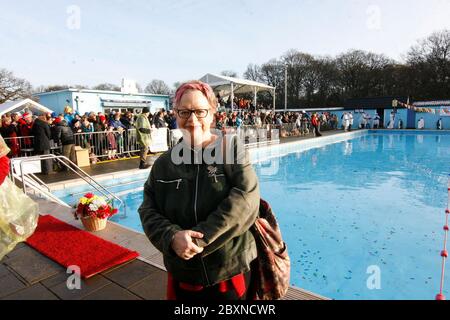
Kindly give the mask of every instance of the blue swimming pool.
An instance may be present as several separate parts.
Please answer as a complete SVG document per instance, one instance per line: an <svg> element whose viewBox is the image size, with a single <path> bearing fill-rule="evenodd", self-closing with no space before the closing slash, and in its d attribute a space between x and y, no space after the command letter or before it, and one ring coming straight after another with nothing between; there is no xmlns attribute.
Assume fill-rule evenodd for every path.
<svg viewBox="0 0 450 320"><path fill-rule="evenodd" d="M262 160L254 165L260 179L262 196L269 201L277 215L292 261L291 284L333 299L433 299L439 290L440 262L439 252L442 248L444 215L447 199L447 183L450 170L450 134L430 132L405 132L373 131L346 136L282 145L257 151L251 158ZM118 192L132 188L137 192L122 194L128 205L127 218L117 216L113 220L133 229L143 231L136 211L142 200L141 181L136 181L128 187L120 186ZM447 276L446 288L450 288L450 281Z"/></svg>

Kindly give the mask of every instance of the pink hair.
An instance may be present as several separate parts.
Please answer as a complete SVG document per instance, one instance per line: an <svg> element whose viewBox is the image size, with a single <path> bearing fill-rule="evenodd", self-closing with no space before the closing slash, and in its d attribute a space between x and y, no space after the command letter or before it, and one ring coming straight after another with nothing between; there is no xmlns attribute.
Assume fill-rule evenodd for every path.
<svg viewBox="0 0 450 320"><path fill-rule="evenodd" d="M212 108L216 109L217 105L217 100L214 93L212 88L207 84L203 82L196 80L192 80L182 84L177 90L175 94L174 103L175 107L177 107L186 91L191 90L196 90L201 92L207 99Z"/></svg>

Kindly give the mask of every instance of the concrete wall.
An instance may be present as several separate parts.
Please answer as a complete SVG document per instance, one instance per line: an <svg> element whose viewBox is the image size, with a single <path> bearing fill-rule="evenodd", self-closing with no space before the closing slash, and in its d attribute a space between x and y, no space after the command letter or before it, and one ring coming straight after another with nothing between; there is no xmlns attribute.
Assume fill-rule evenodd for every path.
<svg viewBox="0 0 450 320"><path fill-rule="evenodd" d="M43 95L39 95L39 103L40 103L45 106L52 110L58 114L63 113L64 111L65 106L70 105L73 109L73 103L72 96L71 92L67 91L63 91L61 92L57 92L50 94ZM70 100L68 104L66 100Z"/></svg>
<svg viewBox="0 0 450 320"><path fill-rule="evenodd" d="M87 112L103 112L103 108L101 99L122 100L134 100L151 101L151 106L150 111L153 113L161 108L168 109L169 103L169 97L164 96L142 95L132 95L120 93L80 92L67 90L58 92L43 94L37 94L41 103L58 113L63 113L65 106L69 105L70 106L81 115ZM116 109L120 107L105 107L108 108ZM66 100L70 100L68 104ZM78 96L78 102L76 99Z"/></svg>

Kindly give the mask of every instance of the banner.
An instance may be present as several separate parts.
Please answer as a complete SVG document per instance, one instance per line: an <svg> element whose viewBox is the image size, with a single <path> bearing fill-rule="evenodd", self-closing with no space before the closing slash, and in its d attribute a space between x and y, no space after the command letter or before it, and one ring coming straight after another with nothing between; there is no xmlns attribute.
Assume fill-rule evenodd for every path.
<svg viewBox="0 0 450 320"><path fill-rule="evenodd" d="M446 116L450 117L450 108L441 108L440 111L439 115L442 116Z"/></svg>
<svg viewBox="0 0 450 320"><path fill-rule="evenodd" d="M418 113L429 113L438 115L443 116L450 116L450 108L443 107L437 108L428 108L418 107L411 105L403 103L399 101L398 104L399 105L410 110L412 110Z"/></svg>

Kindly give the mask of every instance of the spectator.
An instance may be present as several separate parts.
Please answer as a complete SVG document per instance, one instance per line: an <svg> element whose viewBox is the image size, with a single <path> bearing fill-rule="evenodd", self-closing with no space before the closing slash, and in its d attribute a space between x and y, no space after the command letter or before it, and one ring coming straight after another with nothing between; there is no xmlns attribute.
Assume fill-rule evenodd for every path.
<svg viewBox="0 0 450 320"><path fill-rule="evenodd" d="M154 124L156 128L164 128L168 127L168 126L165 120L164 121L163 111L159 111L156 115Z"/></svg>
<svg viewBox="0 0 450 320"><path fill-rule="evenodd" d="M76 162L75 151L75 142L74 135L72 130L69 126L66 120L60 120L60 118L57 118L55 126L53 138L55 143L59 146L62 146L62 152L63 156L64 156L70 160L75 163ZM67 171L67 167L63 167L63 171Z"/></svg>
<svg viewBox="0 0 450 320"><path fill-rule="evenodd" d="M0 127L0 132L11 152L7 155L11 158L14 157L18 157L20 154L20 146L19 142L17 138L17 133L16 128L12 122L12 118L6 115L3 119L1 129Z"/></svg>
<svg viewBox="0 0 450 320"><path fill-rule="evenodd" d="M23 147L27 149L33 148L32 147L32 143L33 145L32 139L28 137L32 136L32 129L33 123L32 114L30 113L24 113L22 119L19 119L20 124L19 125L20 136L23 137L27 137L23 141Z"/></svg>
<svg viewBox="0 0 450 320"><path fill-rule="evenodd" d="M145 169L151 166L147 162L147 155L152 142L151 133L151 126L148 118L150 113L148 108L144 107L142 113L142 114L138 116L136 123L137 140L140 146L140 162L139 169Z"/></svg>
<svg viewBox="0 0 450 320"><path fill-rule="evenodd" d="M443 130L442 122L442 118L441 118L437 121L436 125L436 129L439 130Z"/></svg>
<svg viewBox="0 0 450 320"><path fill-rule="evenodd" d="M72 130L74 134L81 133L83 132L82 127L81 121L76 119L75 118L72 124ZM77 144L79 144L78 142Z"/></svg>
<svg viewBox="0 0 450 320"><path fill-rule="evenodd" d="M69 126L72 126L72 123L74 119L73 110L70 106L66 106L64 110L64 118Z"/></svg>
<svg viewBox="0 0 450 320"><path fill-rule="evenodd" d="M132 129L134 126L134 120L133 113L129 111L127 111L124 116L120 119L121 122L124 126L126 130Z"/></svg>
<svg viewBox="0 0 450 320"><path fill-rule="evenodd" d="M81 128L82 126L82 132L86 134L83 135L82 142L82 147L89 150L89 154L91 154L92 134L94 131L94 127L85 115L82 119Z"/></svg>
<svg viewBox="0 0 450 320"><path fill-rule="evenodd" d="M171 110L168 116L168 122L167 120L168 126L168 127L170 130L174 130L178 128L177 127L176 117L173 110Z"/></svg>
<svg viewBox="0 0 450 320"><path fill-rule="evenodd" d="M41 114L34 122L31 133L34 137L34 144L33 142L35 152L39 155L46 155L50 154L50 139L52 139L51 135L51 131L45 114ZM53 163L52 159L42 160L42 172L45 176L53 172L52 164Z"/></svg>
<svg viewBox="0 0 450 320"><path fill-rule="evenodd" d="M348 113L346 112L344 112L342 116L342 123L344 130L344 131L348 131L348 130L350 123L350 118Z"/></svg>
<svg viewBox="0 0 450 320"><path fill-rule="evenodd" d="M425 122L423 117L421 117L418 122L418 128L419 130L423 130L425 126Z"/></svg>
<svg viewBox="0 0 450 320"><path fill-rule="evenodd" d="M117 148L116 137L114 131L113 132L114 128L111 126L107 129L106 139L108 148L108 154L107 152L108 160L112 160L117 158L116 154L117 152Z"/></svg>
<svg viewBox="0 0 450 320"><path fill-rule="evenodd" d="M390 115L390 120L388 125L388 129L394 129L395 121L395 113L393 110Z"/></svg>
<svg viewBox="0 0 450 320"><path fill-rule="evenodd" d="M102 114L101 113L98 117L98 122L97 120L94 124L94 131L97 132L103 132L107 130L107 123L106 116Z"/></svg>
<svg viewBox="0 0 450 320"><path fill-rule="evenodd" d="M374 129L378 129L379 128L380 120L381 119L377 112L376 111L375 116L373 122L373 127Z"/></svg>
<svg viewBox="0 0 450 320"><path fill-rule="evenodd" d="M349 118L349 122L348 131L352 131L353 122L354 122L353 116L352 112L349 112L348 116Z"/></svg>
<svg viewBox="0 0 450 320"><path fill-rule="evenodd" d="M317 113L312 114L311 123L314 129L314 133L315 137L319 137L322 136L319 129L320 121L319 117Z"/></svg>
<svg viewBox="0 0 450 320"><path fill-rule="evenodd" d="M113 116L109 122L109 126L113 127L116 131L120 126L122 129L126 129L126 126L120 121L121 115L121 113L120 112L116 112Z"/></svg>

